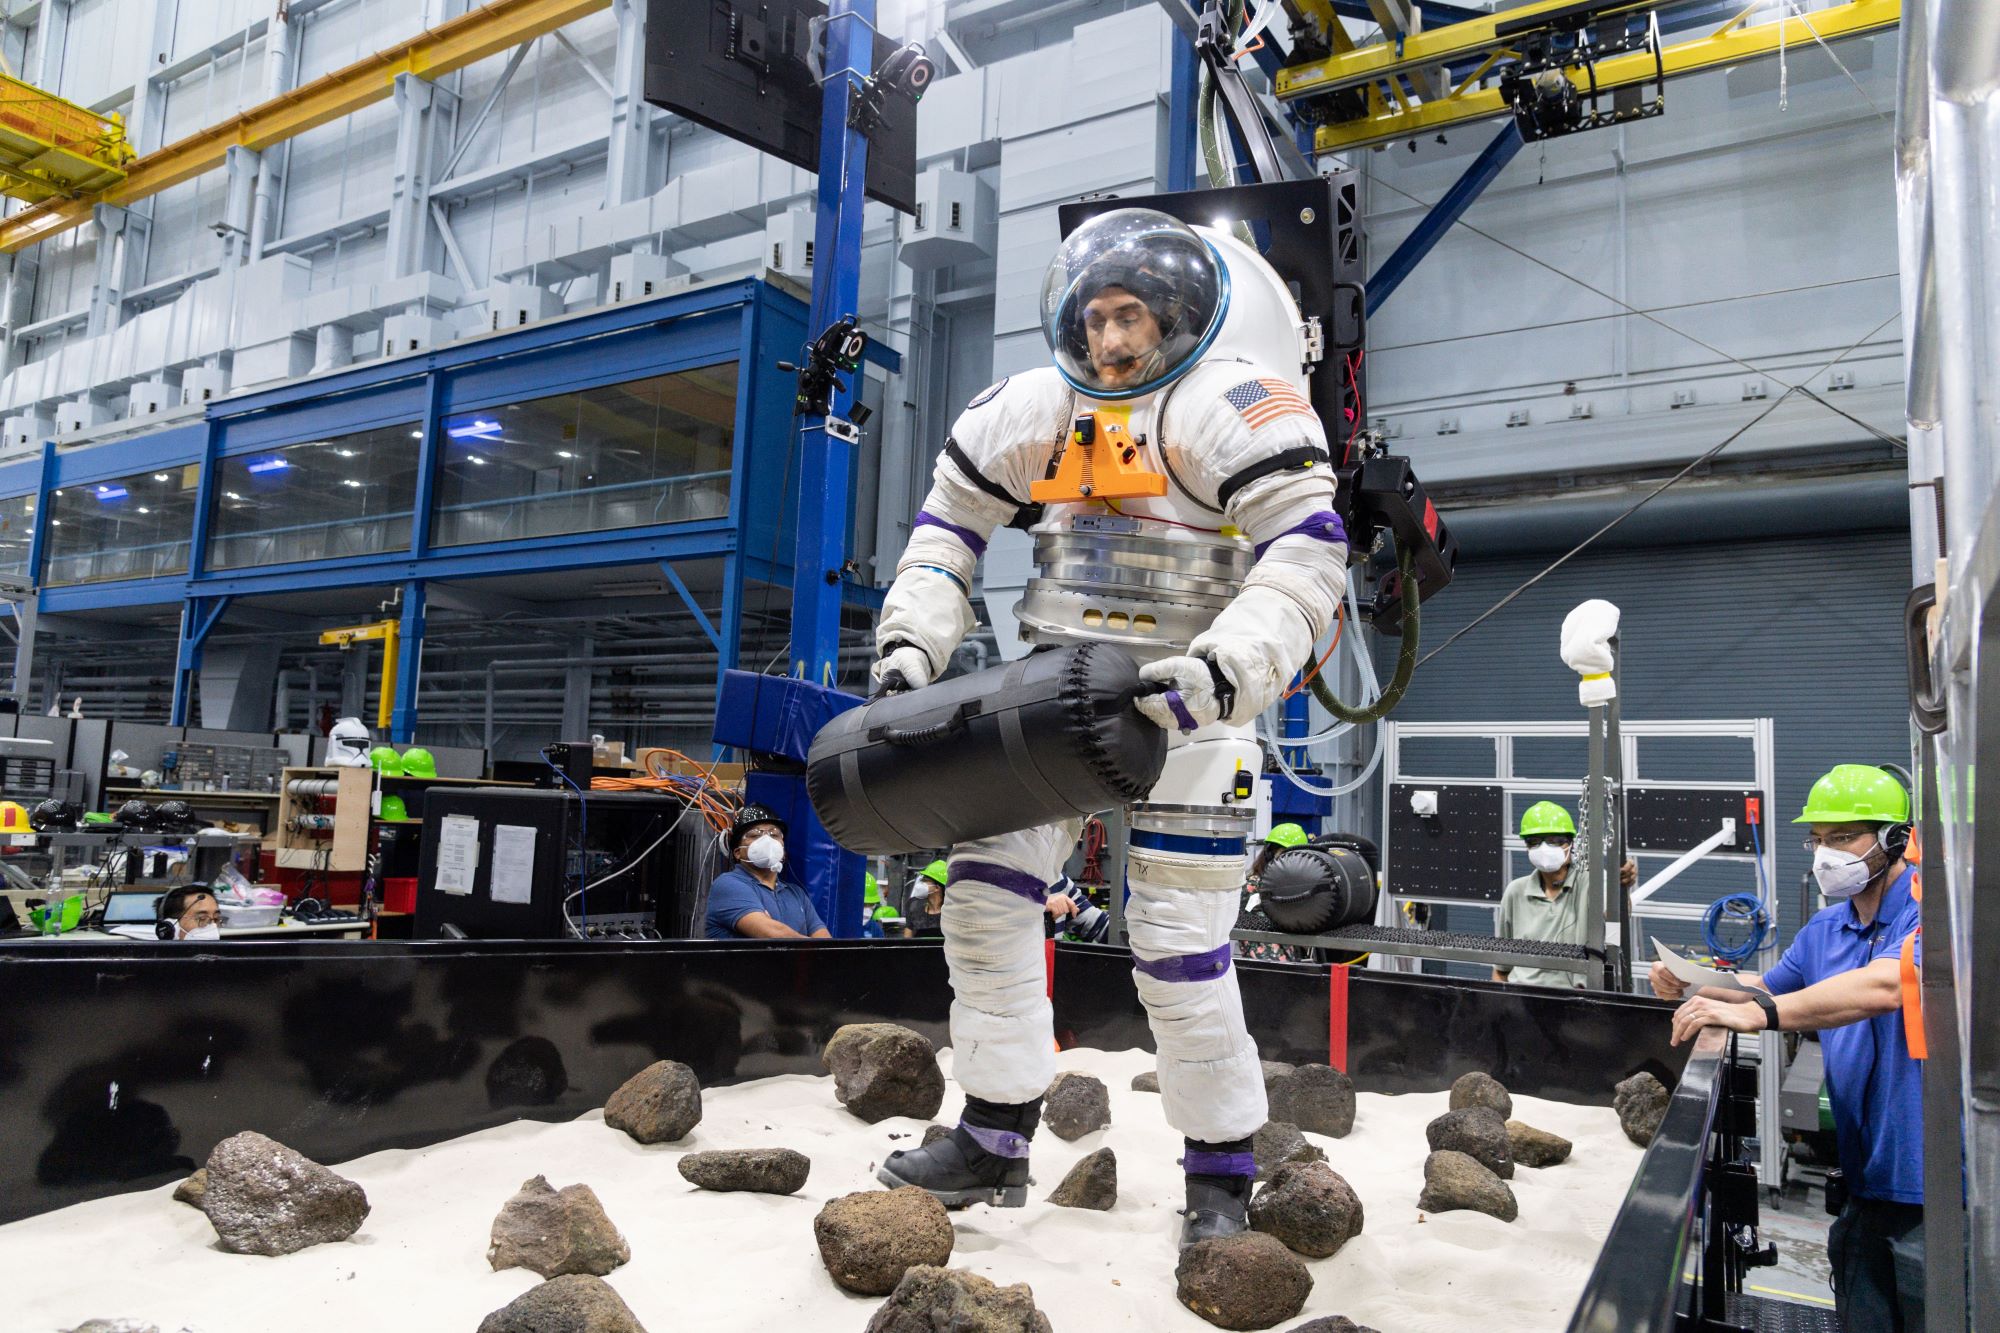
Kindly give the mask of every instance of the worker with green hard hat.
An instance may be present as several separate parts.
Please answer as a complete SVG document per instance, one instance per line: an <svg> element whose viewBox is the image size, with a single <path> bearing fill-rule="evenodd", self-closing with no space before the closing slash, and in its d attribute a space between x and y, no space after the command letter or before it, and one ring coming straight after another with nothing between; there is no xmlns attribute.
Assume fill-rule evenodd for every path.
<svg viewBox="0 0 2000 1333"><path fill-rule="evenodd" d="M1554 801L1540 800L1524 809L1518 828L1531 868L1529 873L1509 882L1503 890L1496 919L1498 937L1582 946L1587 942L1588 927L1584 889L1572 852L1577 830L1571 811ZM1493 968L1493 979L1519 984L1579 989L1585 987L1585 973L1516 965ZM1630 888L1636 881L1636 864L1628 859L1620 868L1621 887Z"/></svg>
<svg viewBox="0 0 2000 1333"><path fill-rule="evenodd" d="M1768 972L1736 974L1749 991L1706 988L1684 1001L1672 1020L1676 1044L1713 1025L1739 1032L1816 1031L1819 1035L1840 1160L1838 1180L1829 1180L1829 1210L1838 1209L1827 1243L1838 1317L1844 1329L1912 1330L1924 1327L1925 1298L1920 1014L1914 1025L1903 1011L1905 970L1913 977L1920 964L1920 913L1916 867L1908 856L1912 811L1909 793L1895 776L1881 767L1852 763L1835 766L1815 782L1795 823L1807 825L1813 876L1827 905L1804 924ZM1665 999L1684 999L1688 988L1661 963L1652 968L1652 987Z"/></svg>
<svg viewBox="0 0 2000 1333"><path fill-rule="evenodd" d="M904 922L907 933L916 938L942 938L941 916L948 875L947 863L942 858L930 862L910 880L905 897Z"/></svg>
<svg viewBox="0 0 2000 1333"><path fill-rule="evenodd" d="M864 872L864 919L862 929L862 937L879 939L894 935L901 936L903 919L893 904L885 902L876 876L871 872Z"/></svg>

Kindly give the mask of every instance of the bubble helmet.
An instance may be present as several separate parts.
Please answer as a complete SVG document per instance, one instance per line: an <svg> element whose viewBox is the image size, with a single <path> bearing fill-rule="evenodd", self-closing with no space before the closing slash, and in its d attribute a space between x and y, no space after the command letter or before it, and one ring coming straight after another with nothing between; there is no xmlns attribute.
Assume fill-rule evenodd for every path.
<svg viewBox="0 0 2000 1333"><path fill-rule="evenodd" d="M1045 276L1041 300L1043 329L1059 372L1074 390L1098 400L1139 398L1168 384L1192 368L1212 344L1223 323L1229 300L1229 271L1214 248L1188 225L1155 210L1132 208L1104 213L1071 232Z"/></svg>

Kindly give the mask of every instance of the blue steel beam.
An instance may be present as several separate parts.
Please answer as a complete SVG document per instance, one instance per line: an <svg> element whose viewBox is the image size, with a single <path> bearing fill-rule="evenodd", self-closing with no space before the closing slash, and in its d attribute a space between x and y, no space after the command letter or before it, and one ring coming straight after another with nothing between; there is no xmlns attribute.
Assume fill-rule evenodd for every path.
<svg viewBox="0 0 2000 1333"><path fill-rule="evenodd" d="M176 672L169 725L187 726L194 683L200 669L205 641L225 613L231 601L227 596L208 598L189 598L183 605L181 634L177 652Z"/></svg>
<svg viewBox="0 0 2000 1333"><path fill-rule="evenodd" d="M1366 289L1366 313L1370 318L1459 219L1521 149L1523 142L1516 124L1510 119L1388 259L1369 278Z"/></svg>
<svg viewBox="0 0 2000 1333"><path fill-rule="evenodd" d="M405 582L403 589L396 682L391 718L391 741L406 745L414 740L417 726L422 647L426 626L427 585L420 578Z"/></svg>
<svg viewBox="0 0 2000 1333"><path fill-rule="evenodd" d="M665 578L690 612L705 635L720 655L726 650L723 637L702 608L672 562L661 562L660 567Z"/></svg>
<svg viewBox="0 0 2000 1333"><path fill-rule="evenodd" d="M1172 37L1167 188L1168 192L1185 192L1194 189L1197 151L1197 115L1200 61L1192 40L1184 31L1176 29Z"/></svg>

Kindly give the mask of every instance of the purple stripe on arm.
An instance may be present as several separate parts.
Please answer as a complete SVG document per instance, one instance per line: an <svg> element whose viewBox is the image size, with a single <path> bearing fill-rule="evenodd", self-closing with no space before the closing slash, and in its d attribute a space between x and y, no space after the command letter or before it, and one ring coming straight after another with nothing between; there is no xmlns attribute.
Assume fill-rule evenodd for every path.
<svg viewBox="0 0 2000 1333"><path fill-rule="evenodd" d="M1271 539L1255 546L1254 551L1256 558L1261 559L1269 548L1278 540L1288 536L1305 536L1331 544L1346 544L1348 538L1342 521L1339 516L1331 511L1316 511L1300 523Z"/></svg>
<svg viewBox="0 0 2000 1333"><path fill-rule="evenodd" d="M949 864L947 889L964 881L970 881L998 888L1038 903L1046 902L1047 885L1034 875L997 864L973 860L954 860Z"/></svg>
<svg viewBox="0 0 2000 1333"><path fill-rule="evenodd" d="M1134 957L1134 966L1137 971L1153 979L1170 982L1192 982L1213 980L1227 973L1231 965L1232 945L1225 944L1209 952L1185 955L1175 955L1152 961Z"/></svg>
<svg viewBox="0 0 2000 1333"><path fill-rule="evenodd" d="M977 557L984 554L987 544L969 529L951 523L925 512L919 512L913 523L913 528L932 527L938 528L955 536Z"/></svg>
<svg viewBox="0 0 2000 1333"><path fill-rule="evenodd" d="M1216 1153L1189 1151L1184 1154L1182 1165L1187 1174L1254 1177L1256 1173L1255 1155L1248 1153Z"/></svg>
<svg viewBox="0 0 2000 1333"><path fill-rule="evenodd" d="M985 1128L968 1124L961 1119L958 1127L970 1136L984 1151L995 1156L1012 1159L1026 1159L1030 1154L1030 1141L1016 1132ZM1254 1174L1254 1160L1253 1169L1249 1174Z"/></svg>

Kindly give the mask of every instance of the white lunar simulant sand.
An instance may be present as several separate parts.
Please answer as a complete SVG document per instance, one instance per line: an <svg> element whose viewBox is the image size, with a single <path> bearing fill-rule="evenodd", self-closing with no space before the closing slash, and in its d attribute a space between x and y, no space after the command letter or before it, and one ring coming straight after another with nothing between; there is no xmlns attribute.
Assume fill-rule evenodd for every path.
<svg viewBox="0 0 2000 1333"><path fill-rule="evenodd" d="M631 1247L632 1260L606 1278L649 1330L861 1330L882 1300L845 1294L827 1275L814 1244L813 1217L828 1199L874 1186L873 1171L891 1150L917 1145L926 1123L899 1118L868 1126L837 1105L831 1078L788 1075L704 1090L702 1123L681 1143L644 1146L603 1125L601 1110L564 1124L521 1121L414 1151L387 1151L328 1165L365 1188L372 1211L352 1239L274 1258L222 1253L203 1214L171 1198L171 1186L97 1200L0 1227L0 1270L11 1275L4 1326L16 1330L63 1330L91 1318L138 1319L168 1333L350 1333L359 1328L473 1331L483 1318L540 1282L527 1269L489 1271L485 1255L493 1217L528 1177L590 1185ZM1308 1135L1363 1200L1366 1229L1331 1258L1309 1262L1313 1292L1295 1323L1335 1313L1389 1333L1564 1329L1642 1154L1621 1132L1614 1111L1514 1095L1514 1117L1573 1141L1571 1159L1550 1169L1518 1167L1511 1182L1520 1215L1511 1225L1474 1212L1419 1214L1428 1121L1447 1110L1448 1094L1359 1095L1354 1131L1343 1140ZM1206 1330L1209 1326L1175 1300L1181 1140L1164 1122L1159 1096L1128 1089L1133 1076L1155 1067L1151 1054L1077 1049L1059 1055L1058 1068L1093 1073L1111 1089L1112 1125L1069 1144L1045 1132L1034 1141L1034 1185L1027 1208L955 1211L952 1264L1003 1285L1025 1281L1057 1330ZM681 1179L675 1164L688 1151L789 1146L812 1159L807 1185L793 1196L702 1192ZM1109 1213L1056 1207L1046 1198L1080 1157L1109 1145L1118 1159L1119 1199ZM939 1120L954 1123L963 1099L951 1084Z"/></svg>

